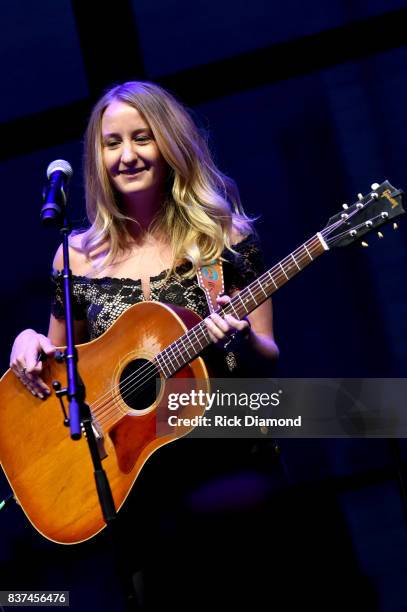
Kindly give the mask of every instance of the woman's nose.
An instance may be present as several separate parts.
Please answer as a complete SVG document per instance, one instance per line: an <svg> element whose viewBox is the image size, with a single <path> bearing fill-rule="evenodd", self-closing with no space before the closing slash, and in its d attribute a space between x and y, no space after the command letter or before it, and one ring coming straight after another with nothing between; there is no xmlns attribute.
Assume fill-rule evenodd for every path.
<svg viewBox="0 0 407 612"><path fill-rule="evenodd" d="M121 158L124 163L130 163L136 160L137 158L137 154L135 148L134 143L130 142L126 143L123 143Z"/></svg>

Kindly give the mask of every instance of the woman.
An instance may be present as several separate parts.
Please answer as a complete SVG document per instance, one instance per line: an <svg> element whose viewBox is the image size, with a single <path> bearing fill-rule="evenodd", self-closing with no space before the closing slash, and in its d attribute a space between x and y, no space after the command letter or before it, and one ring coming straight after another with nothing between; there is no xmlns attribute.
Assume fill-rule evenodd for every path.
<svg viewBox="0 0 407 612"><path fill-rule="evenodd" d="M196 276L199 268L215 259L223 259L226 295L216 298L219 305L225 304L236 291L251 282L262 270L260 251L250 220L241 209L238 193L232 181L219 171L212 160L205 141L186 110L167 92L155 84L144 82L129 82L109 90L94 107L87 130L85 142L85 175L87 211L90 228L71 237L70 249L74 299L75 339L79 343L96 337L105 331L127 307L142 300L157 300L189 307L205 318L210 339L221 348L235 332L246 332L248 343L258 354L270 359L277 358L278 350L273 338L271 301L267 300L245 319L239 320L230 315L209 314L209 308ZM56 346L65 345L65 324L63 318L62 284L58 272L62 267L62 247L54 258L54 297L47 337L28 328L18 335L12 349L10 364L13 371L33 394L42 398L51 391L41 377L41 352L52 356ZM233 354L229 354L229 370L236 366Z"/></svg>
<svg viewBox="0 0 407 612"><path fill-rule="evenodd" d="M277 358L278 350L273 338L271 301L267 300L245 319L240 320L228 315L224 319L215 313L210 315L206 296L197 279L198 268L221 257L224 272L225 294L217 299L219 305L225 304L235 292L248 284L262 272L262 259L251 221L242 211L236 187L213 163L205 141L187 112L169 93L151 83L129 82L109 90L95 106L90 119L85 141L85 178L87 211L90 227L70 238L70 246L76 343L99 337L130 305L145 300L161 301L190 308L206 320L209 335L230 372L240 372L233 352L225 350L224 346L235 332L240 332L246 352L250 348L267 359ZM172 542L172 521L190 519L193 533L195 512L187 509L190 491L199 491L202 482L222 464L233 471L240 468L239 444L231 448L221 439L221 445L188 445L192 440L180 440L181 456L176 445L161 449L160 457L150 459L126 504L129 511L121 513L121 524L130 556L129 571L143 566L148 597L153 601L173 590L171 577L179 564L192 570L203 562L199 551L205 551L207 543L227 541L224 525L198 519L200 538L195 550L188 550L192 540L182 524L176 525L176 543ZM66 344L61 278L62 252L60 247L54 259L54 291L48 335L44 336L31 329L23 330L15 340L11 355L11 368L33 394L42 398L51 391L41 377L41 353L52 355L56 347ZM181 556L178 562L162 553L180 548ZM189 575L189 588L195 593L195 576ZM176 597L188 592L184 584ZM234 574L236 566L233 562L229 574ZM160 549L159 558L150 552ZM61 566L67 561L61 552ZM103 555L103 543L97 556ZM162 588L157 589L157 575ZM235 498L230 501L235 511Z"/></svg>

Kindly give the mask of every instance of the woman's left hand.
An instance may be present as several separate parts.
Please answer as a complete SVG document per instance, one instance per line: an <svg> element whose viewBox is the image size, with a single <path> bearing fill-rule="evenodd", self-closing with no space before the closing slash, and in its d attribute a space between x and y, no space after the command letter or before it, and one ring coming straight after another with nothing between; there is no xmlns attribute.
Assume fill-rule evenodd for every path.
<svg viewBox="0 0 407 612"><path fill-rule="evenodd" d="M250 324L246 318L240 320L229 314L225 314L223 319L218 313L213 313L205 318L205 321L210 338L214 343L224 347L236 333L250 330ZM217 298L217 302L219 306L223 306L232 300L228 295L224 295Z"/></svg>

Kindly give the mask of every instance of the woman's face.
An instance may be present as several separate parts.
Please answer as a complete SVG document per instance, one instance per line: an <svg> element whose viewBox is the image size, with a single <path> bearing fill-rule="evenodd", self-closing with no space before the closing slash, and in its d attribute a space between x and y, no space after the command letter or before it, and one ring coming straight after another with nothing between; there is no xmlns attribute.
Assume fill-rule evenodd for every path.
<svg viewBox="0 0 407 612"><path fill-rule="evenodd" d="M167 165L159 150L149 126L143 117L135 108L121 101L113 101L106 109L102 118L102 138L103 160L112 184L121 194L129 196L148 191L154 191L161 192L167 173Z"/></svg>

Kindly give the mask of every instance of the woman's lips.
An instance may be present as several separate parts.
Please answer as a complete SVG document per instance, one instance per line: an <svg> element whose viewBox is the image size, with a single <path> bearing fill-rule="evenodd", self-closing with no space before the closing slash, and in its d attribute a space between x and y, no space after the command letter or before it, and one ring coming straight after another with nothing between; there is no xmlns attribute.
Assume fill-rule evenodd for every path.
<svg viewBox="0 0 407 612"><path fill-rule="evenodd" d="M122 174L126 176L132 176L136 175L145 170L145 168L141 168L139 169L120 171L119 174Z"/></svg>

